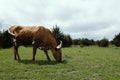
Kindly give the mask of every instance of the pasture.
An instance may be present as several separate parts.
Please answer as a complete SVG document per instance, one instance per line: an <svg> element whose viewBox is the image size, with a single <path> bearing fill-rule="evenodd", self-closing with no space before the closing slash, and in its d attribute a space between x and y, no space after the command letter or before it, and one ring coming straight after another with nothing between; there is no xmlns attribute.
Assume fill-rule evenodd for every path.
<svg viewBox="0 0 120 80"><path fill-rule="evenodd" d="M32 49L30 46L29 48L21 47L19 49L19 53L21 60L21 62L19 63L13 59L13 52L12 48L8 49L0 49L0 80L119 80L120 78L120 48L108 47L110 48L102 48L93 46L91 47L84 47L82 48L78 46L75 47L65 48L62 49L63 55L63 62L61 63L56 63L54 59L51 52L49 51L50 58L53 60L50 62L48 62L44 53L42 52L44 51L37 50L36 58L36 62L33 62L32 59Z"/></svg>

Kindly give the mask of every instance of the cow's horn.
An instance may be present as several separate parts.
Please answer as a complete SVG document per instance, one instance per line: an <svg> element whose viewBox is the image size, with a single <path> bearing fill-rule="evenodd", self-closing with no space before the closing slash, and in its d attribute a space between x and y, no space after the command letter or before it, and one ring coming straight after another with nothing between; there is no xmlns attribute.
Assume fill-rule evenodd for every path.
<svg viewBox="0 0 120 80"><path fill-rule="evenodd" d="M14 36L15 36L15 34L9 31L11 30L8 30L8 32L8 33Z"/></svg>
<svg viewBox="0 0 120 80"><path fill-rule="evenodd" d="M62 46L62 41L60 41L60 44L55 48L60 49Z"/></svg>

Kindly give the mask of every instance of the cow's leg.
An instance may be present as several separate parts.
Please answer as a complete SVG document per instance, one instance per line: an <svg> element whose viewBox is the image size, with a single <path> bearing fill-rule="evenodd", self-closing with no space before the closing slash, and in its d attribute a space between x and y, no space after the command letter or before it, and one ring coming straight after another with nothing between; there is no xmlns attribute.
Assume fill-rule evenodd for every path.
<svg viewBox="0 0 120 80"><path fill-rule="evenodd" d="M20 58L18 52L18 47L16 46L14 46L14 59L17 60L17 58L19 62L20 60Z"/></svg>
<svg viewBox="0 0 120 80"><path fill-rule="evenodd" d="M17 51L15 46L13 47L14 49L14 60L17 60L17 56L16 55Z"/></svg>
<svg viewBox="0 0 120 80"><path fill-rule="evenodd" d="M51 60L48 54L47 50L44 50L44 54L45 53L48 60L48 61L52 61Z"/></svg>
<svg viewBox="0 0 120 80"><path fill-rule="evenodd" d="M37 47L33 46L33 59L31 60L35 61L35 58Z"/></svg>

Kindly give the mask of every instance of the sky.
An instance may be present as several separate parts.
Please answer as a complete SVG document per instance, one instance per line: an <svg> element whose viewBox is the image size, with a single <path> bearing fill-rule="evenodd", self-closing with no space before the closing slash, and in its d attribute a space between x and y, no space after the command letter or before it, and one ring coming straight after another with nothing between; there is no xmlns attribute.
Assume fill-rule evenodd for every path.
<svg viewBox="0 0 120 80"><path fill-rule="evenodd" d="M32 26L36 26L41 25L46 27L50 29L52 29L55 25L59 26L62 31L66 34L70 34L72 38L86 38L98 40L105 38L112 40L116 34L120 33L120 0L0 0L0 29L1 31L9 29L12 25Z"/></svg>

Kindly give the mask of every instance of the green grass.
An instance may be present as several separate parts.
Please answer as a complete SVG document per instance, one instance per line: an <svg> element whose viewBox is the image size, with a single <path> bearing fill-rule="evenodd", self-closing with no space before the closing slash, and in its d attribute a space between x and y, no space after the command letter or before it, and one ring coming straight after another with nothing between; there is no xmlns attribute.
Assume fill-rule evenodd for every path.
<svg viewBox="0 0 120 80"><path fill-rule="evenodd" d="M21 58L21 62L19 63L13 59L13 52L12 48L8 49L0 49L0 80L119 80L120 78L120 48L116 49L112 47L107 48L91 47L83 47L85 48L76 47L64 48L62 49L63 55L63 61L64 62L60 63L55 62L55 61L50 51L49 54L52 60L51 62L48 62L45 55L42 51L38 50L37 51L36 58L36 62L33 62L32 59L32 48L28 48L20 47L19 50L19 54Z"/></svg>

